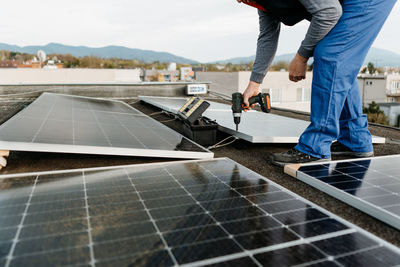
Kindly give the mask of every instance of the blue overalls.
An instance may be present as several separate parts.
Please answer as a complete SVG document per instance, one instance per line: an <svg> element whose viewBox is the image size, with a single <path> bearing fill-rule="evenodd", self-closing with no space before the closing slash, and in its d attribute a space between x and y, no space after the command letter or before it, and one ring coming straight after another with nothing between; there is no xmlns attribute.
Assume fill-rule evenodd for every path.
<svg viewBox="0 0 400 267"><path fill-rule="evenodd" d="M311 101L311 123L301 136L296 149L302 152L318 158L331 158L330 147L332 142L336 140L356 152L369 152L373 151L371 135L368 129L368 121L362 110L362 106L357 76L367 53L397 0L344 0L342 16L334 28L330 31L326 37L319 42L314 51L314 62Z"/></svg>

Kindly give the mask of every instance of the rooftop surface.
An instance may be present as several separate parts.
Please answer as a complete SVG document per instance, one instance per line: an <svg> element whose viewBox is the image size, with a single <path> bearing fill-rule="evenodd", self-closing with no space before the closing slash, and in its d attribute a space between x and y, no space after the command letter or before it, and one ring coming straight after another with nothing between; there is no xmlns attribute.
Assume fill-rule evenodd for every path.
<svg viewBox="0 0 400 267"><path fill-rule="evenodd" d="M243 141L238 141L233 144L213 150L215 157L227 157L264 176L290 190L330 211L347 220L395 245L400 246L400 231L395 229L348 205L318 190L283 173L283 169L270 164L268 157L273 153L286 151L294 145L270 144L253 144ZM1 170L0 174L9 174L29 172L72 169L147 163L172 161L176 159L167 159L136 157L125 157L69 154L47 153L11 152L7 167ZM387 144L375 145L375 156L399 154L400 150L400 130L374 125L370 125L371 134L387 138ZM0 123L2 123L29 103L33 99L20 99L2 104L0 108ZM183 133L182 123L178 121L171 121L171 118L163 114L156 114L151 116L178 132ZM150 105L139 102L135 99L124 99L127 103L146 114L153 114L160 111ZM278 110L273 110L272 113L299 119L308 120L308 115L290 111ZM228 136L218 132L218 141ZM225 102L217 99L211 100ZM333 158L334 160L344 158Z"/></svg>

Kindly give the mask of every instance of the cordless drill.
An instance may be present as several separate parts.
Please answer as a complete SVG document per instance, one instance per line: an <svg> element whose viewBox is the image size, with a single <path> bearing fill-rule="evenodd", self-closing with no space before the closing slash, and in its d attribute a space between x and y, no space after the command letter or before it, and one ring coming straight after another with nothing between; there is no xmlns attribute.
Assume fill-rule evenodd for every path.
<svg viewBox="0 0 400 267"><path fill-rule="evenodd" d="M238 126L240 122L241 118L242 111L245 107L244 106L244 99L242 94L240 93L233 93L232 96L232 107L234 122L236 125L236 131L238 131ZM257 102L260 106L262 111L268 113L270 112L271 108L270 99L270 95L267 93L260 93L256 96L252 96L254 97L249 98L249 105L256 104Z"/></svg>

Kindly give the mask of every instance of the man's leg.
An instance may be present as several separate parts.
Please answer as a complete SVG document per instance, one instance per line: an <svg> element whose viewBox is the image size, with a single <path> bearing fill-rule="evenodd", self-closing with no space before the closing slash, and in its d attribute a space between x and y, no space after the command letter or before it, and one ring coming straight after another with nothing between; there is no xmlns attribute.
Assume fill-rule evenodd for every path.
<svg viewBox="0 0 400 267"><path fill-rule="evenodd" d="M366 116L362 111L360 91L357 78L356 79L346 98L342 112L340 116L340 131L338 139L338 142L346 147L351 151L359 153L354 153L354 155L370 155L366 152L371 152L373 151L371 134L368 129L368 122Z"/></svg>
<svg viewBox="0 0 400 267"><path fill-rule="evenodd" d="M345 129L344 120L349 128L349 134L344 133L340 138L351 148L360 151L372 150L366 119L361 111L361 104L358 86L354 86L357 75L367 53L396 1L392 0L345 0L343 6L343 15L336 26L332 30L317 46L314 53L314 70L311 105L311 124L302 135L296 148L299 151L318 158L330 158L330 144L339 137L340 129L339 121L343 108L347 108L351 115L345 112L343 116L343 129ZM345 102L348 97L354 96L358 99Z"/></svg>

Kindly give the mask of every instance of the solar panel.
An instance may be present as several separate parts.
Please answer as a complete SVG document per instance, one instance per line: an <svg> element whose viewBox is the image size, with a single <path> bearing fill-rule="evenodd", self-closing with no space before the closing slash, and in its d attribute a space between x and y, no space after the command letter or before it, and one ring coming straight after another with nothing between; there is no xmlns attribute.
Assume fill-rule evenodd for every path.
<svg viewBox="0 0 400 267"><path fill-rule="evenodd" d="M44 93L39 98L0 127L0 150L30 151L72 153L116 155L180 158L213 158L213 153L179 134L162 124L120 101L108 100L48 93Z"/></svg>
<svg viewBox="0 0 400 267"><path fill-rule="evenodd" d="M173 266L179 265L196 266L233 266L336 265L348 265L366 262L379 266L400 264L400 249L334 215L231 160L225 158L199 161L189 161L37 173L0 176L0 266L53 266L57 265L126 266Z"/></svg>
<svg viewBox="0 0 400 267"><path fill-rule="evenodd" d="M219 130L238 137L244 140L254 143L297 143L300 136L308 126L309 122L297 119L290 118L269 113L269 114L252 110L252 111L242 113L242 117L238 133L236 130L236 126L233 121L232 115L231 106L229 105L208 101L211 105L210 107L203 115L217 122ZM139 96L140 100L172 113L177 113L180 107L183 106L186 100L182 98L156 97L148 96ZM372 138L373 143L385 143L385 138L374 136Z"/></svg>
<svg viewBox="0 0 400 267"><path fill-rule="evenodd" d="M157 107L164 110L172 113L177 114L180 109L186 102L189 98L175 97L167 97L147 96L138 96L138 99L142 101ZM210 103L210 107L206 110L231 111L231 107L228 105L220 103L210 101L206 101Z"/></svg>
<svg viewBox="0 0 400 267"><path fill-rule="evenodd" d="M289 165L285 167L285 171L289 174L344 202L389 224L400 230L400 155L393 156L378 157L367 159L363 159L340 161L333 161L328 163L320 164Z"/></svg>

